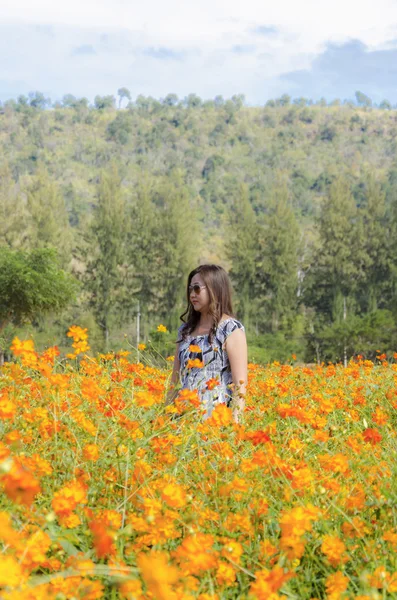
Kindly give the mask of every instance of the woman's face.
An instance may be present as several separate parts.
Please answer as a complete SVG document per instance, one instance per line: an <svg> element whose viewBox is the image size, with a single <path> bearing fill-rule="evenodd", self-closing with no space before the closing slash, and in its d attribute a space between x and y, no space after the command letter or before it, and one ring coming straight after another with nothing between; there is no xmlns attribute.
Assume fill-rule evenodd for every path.
<svg viewBox="0 0 397 600"><path fill-rule="evenodd" d="M195 311L200 312L200 313L207 310L210 302L208 288L203 286L205 286L204 280L201 278L200 274L195 274L192 279L190 283L189 297ZM201 286L201 289L196 292L191 287L197 285Z"/></svg>

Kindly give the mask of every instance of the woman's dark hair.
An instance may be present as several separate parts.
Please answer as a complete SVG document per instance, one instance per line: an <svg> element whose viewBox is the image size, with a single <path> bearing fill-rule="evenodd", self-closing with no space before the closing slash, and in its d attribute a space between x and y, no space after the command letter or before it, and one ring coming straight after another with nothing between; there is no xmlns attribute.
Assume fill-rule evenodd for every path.
<svg viewBox="0 0 397 600"><path fill-rule="evenodd" d="M186 324L181 333L182 337L177 343L181 342L188 335L194 330L200 319L200 313L195 310L190 300L189 286L194 275L199 274L207 287L210 302L208 312L213 319L213 326L209 334L209 342L211 343L223 314L227 314L234 318L234 314L232 306L232 288L230 279L223 267L213 264L205 264L198 267L189 273L186 290L188 307L179 318ZM182 317L187 316L186 320Z"/></svg>

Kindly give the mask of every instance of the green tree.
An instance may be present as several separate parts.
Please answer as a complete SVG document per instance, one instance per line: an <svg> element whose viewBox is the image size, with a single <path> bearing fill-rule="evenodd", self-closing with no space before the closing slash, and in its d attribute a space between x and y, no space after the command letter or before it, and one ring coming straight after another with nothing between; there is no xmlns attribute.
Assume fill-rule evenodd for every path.
<svg viewBox="0 0 397 600"><path fill-rule="evenodd" d="M229 212L225 232L225 254L231 265L229 272L234 288L237 293L239 312L247 330L251 328L251 323L256 315L256 281L258 254L258 230L257 219L249 198L249 192L247 184L241 183L237 194Z"/></svg>
<svg viewBox="0 0 397 600"><path fill-rule="evenodd" d="M120 174L116 166L112 164L108 170L101 173L96 195L97 201L93 217L88 229L86 240L86 248L82 251L85 255L86 269L83 278L90 296L89 302L95 316L97 323L103 332L105 351L109 348L110 327L116 322L122 322L128 310L130 303L125 304L126 295L125 290L128 266L126 242L128 226L126 206Z"/></svg>
<svg viewBox="0 0 397 600"><path fill-rule="evenodd" d="M177 94L173 93L170 93L164 98L163 103L166 106L172 107L177 105L179 100Z"/></svg>
<svg viewBox="0 0 397 600"><path fill-rule="evenodd" d="M363 267L365 272L359 292L363 303L363 312L374 312L379 308L385 308L390 300L391 292L390 288L391 274L390 240L387 234L389 227L386 211L385 195L380 184L375 178L375 174L371 172L366 177L364 195L364 202L359 211L363 233Z"/></svg>
<svg viewBox="0 0 397 600"><path fill-rule="evenodd" d="M339 176L331 184L328 195L324 202L318 224L319 230L319 246L313 249L312 263L308 268L304 282L304 296L306 305L315 307L317 314L317 330L333 323L342 324L356 309L356 295L359 285L364 279L365 272L366 258L363 248L363 236L362 225L358 217L357 207L348 182L345 177ZM345 347L344 361L347 365L347 343ZM315 337L317 331L313 330L311 334Z"/></svg>
<svg viewBox="0 0 397 600"><path fill-rule="evenodd" d="M121 104L123 99L128 99L126 100L131 101L131 94L127 87L121 87L123 88L119 88L117 93L119 97L119 110L121 106Z"/></svg>
<svg viewBox="0 0 397 600"><path fill-rule="evenodd" d="M0 252L0 334L4 331L5 327L11 323L17 325L35 318L41 313L52 311L61 311L72 299L76 289L75 280L68 274L59 268L55 249L37 249L30 252L1 247ZM0 347L0 365L4 359L4 347Z"/></svg>
<svg viewBox="0 0 397 600"><path fill-rule="evenodd" d="M259 255L257 283L258 297L263 308L267 326L272 332L276 332L282 325L286 326L288 321L293 316L297 306L298 272L299 238L299 229L291 205L287 183L282 176L278 174L272 188L267 207L267 211L260 222L259 241Z"/></svg>
<svg viewBox="0 0 397 600"><path fill-rule="evenodd" d="M114 108L115 104L115 99L113 95L99 96L98 94L94 99L94 105L97 110L103 110L111 108Z"/></svg>
<svg viewBox="0 0 397 600"><path fill-rule="evenodd" d="M26 246L29 233L29 214L17 185L13 180L9 166L5 163L0 169L0 247L5 245L11 248L21 248Z"/></svg>
<svg viewBox="0 0 397 600"><path fill-rule="evenodd" d="M356 100L358 105L368 107L372 106L372 100L366 95L362 92L360 91L356 91L355 94Z"/></svg>
<svg viewBox="0 0 397 600"><path fill-rule="evenodd" d="M27 201L27 205L30 215L31 224L28 241L30 248L34 248L57 247L61 262L65 267L70 261L70 257L72 238L64 198L56 182L52 180L47 170L41 163L26 189Z"/></svg>
<svg viewBox="0 0 397 600"><path fill-rule="evenodd" d="M49 106L50 106L51 102L49 98L46 98L42 92L37 91L35 92L30 92L29 95L29 103L31 107L36 108L42 110Z"/></svg>
<svg viewBox="0 0 397 600"><path fill-rule="evenodd" d="M179 170L175 170L168 176L159 181L144 175L137 187L131 220L133 227L130 243L128 243L131 259L135 261L137 271L136 286L139 290L137 294L143 314L144 326L147 332L154 320L161 321L169 327L174 328L180 323L179 316L185 309L184 295L187 273L198 265L201 246L201 240L195 203L184 182L183 173Z"/></svg>

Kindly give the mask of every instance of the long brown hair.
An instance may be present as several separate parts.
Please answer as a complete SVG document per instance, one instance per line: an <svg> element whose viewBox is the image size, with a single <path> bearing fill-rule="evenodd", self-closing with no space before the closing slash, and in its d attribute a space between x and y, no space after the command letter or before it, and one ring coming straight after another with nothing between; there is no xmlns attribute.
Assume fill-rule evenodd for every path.
<svg viewBox="0 0 397 600"><path fill-rule="evenodd" d="M212 264L205 264L199 266L189 273L186 290L187 300L187 308L180 318L186 325L182 331L182 338L176 341L179 343L184 339L193 331L200 320L200 313L195 310L190 300L189 286L194 275L199 274L207 287L210 302L209 303L208 313L213 319L213 325L209 333L209 342L211 343L223 314L227 314L234 318L234 312L232 306L232 287L230 279L224 268L218 265ZM184 318L187 315L186 321Z"/></svg>

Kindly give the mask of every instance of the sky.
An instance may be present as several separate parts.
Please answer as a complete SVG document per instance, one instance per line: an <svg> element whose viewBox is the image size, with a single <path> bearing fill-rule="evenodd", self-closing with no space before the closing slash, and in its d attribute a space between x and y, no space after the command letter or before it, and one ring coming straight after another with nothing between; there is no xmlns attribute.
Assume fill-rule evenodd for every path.
<svg viewBox="0 0 397 600"><path fill-rule="evenodd" d="M314 100L353 99L358 89L378 103L387 98L394 106L397 102L397 0L278 0L165 0L0 0L0 102L39 90L55 102L68 93L94 101L95 95L116 95L119 88L128 87L134 100L140 94L160 99L173 92L182 99L192 92L206 99L221 95L228 99L234 94L244 94L248 105L260 105L285 93L293 98L304 97Z"/></svg>

